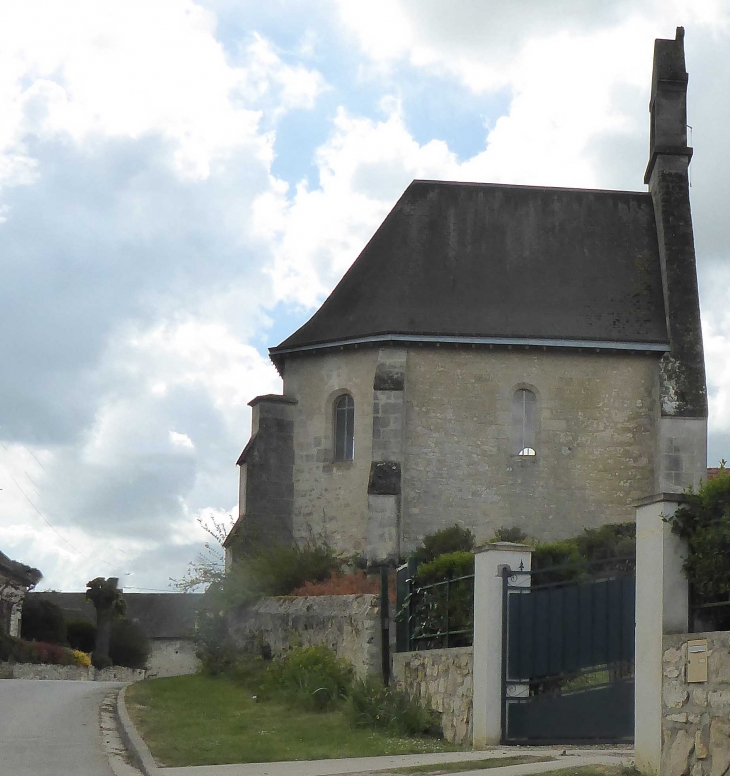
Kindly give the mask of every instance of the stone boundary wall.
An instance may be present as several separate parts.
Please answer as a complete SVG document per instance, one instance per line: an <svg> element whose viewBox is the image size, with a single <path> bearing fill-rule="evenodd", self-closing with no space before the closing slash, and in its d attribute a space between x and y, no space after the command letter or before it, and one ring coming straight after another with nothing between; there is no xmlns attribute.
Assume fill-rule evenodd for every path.
<svg viewBox="0 0 730 776"><path fill-rule="evenodd" d="M370 594L352 595L266 598L232 616L229 622L230 632L236 645L250 654L280 656L293 646L309 646L323 644L351 663L360 677L380 672L382 664L379 596Z"/></svg>
<svg viewBox="0 0 730 776"><path fill-rule="evenodd" d="M400 653L393 654L392 679L398 688L404 690L411 696L428 705L440 714L444 737L451 743L471 745L472 741L473 673L473 647L454 648Z"/></svg>
<svg viewBox="0 0 730 776"><path fill-rule="evenodd" d="M99 671L93 667L52 665L48 664L0 663L0 679L58 680L89 681L132 682L143 680L146 674L145 669L134 669L123 667L110 667Z"/></svg>
<svg viewBox="0 0 730 776"><path fill-rule="evenodd" d="M663 639L662 720L662 753L661 776L724 776L730 768L730 631L667 635ZM708 642L708 681L704 683L686 683L687 640L705 638Z"/></svg>

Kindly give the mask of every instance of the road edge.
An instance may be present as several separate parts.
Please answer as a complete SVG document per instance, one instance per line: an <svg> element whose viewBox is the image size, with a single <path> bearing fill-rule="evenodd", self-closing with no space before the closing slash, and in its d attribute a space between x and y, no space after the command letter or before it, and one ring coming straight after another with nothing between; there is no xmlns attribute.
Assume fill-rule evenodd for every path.
<svg viewBox="0 0 730 776"><path fill-rule="evenodd" d="M117 696L116 713L121 738L131 757L139 769L147 776L157 776L160 772L147 746L136 729L128 713L125 700L127 685L121 689Z"/></svg>

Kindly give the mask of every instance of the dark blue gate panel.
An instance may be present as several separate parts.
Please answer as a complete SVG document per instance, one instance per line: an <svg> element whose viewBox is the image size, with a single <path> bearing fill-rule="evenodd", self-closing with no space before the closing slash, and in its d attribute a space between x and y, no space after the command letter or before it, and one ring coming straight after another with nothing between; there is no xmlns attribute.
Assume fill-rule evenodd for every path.
<svg viewBox="0 0 730 776"><path fill-rule="evenodd" d="M542 678L559 676L613 663L632 663L634 658L634 609L635 583L633 576L533 588L508 588L507 657L507 682L527 682Z"/></svg>
<svg viewBox="0 0 730 776"><path fill-rule="evenodd" d="M507 700L505 743L574 742L585 740L600 741L611 741L632 740L634 733L634 682L616 682L609 685L572 694L559 696L536 696L523 701L511 699Z"/></svg>

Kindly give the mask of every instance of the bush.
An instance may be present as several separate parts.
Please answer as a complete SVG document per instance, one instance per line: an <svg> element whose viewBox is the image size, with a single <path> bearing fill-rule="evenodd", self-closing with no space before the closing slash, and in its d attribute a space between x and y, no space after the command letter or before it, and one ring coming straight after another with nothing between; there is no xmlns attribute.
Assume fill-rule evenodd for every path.
<svg viewBox="0 0 730 776"><path fill-rule="evenodd" d="M238 651L231 646L229 642L227 619L224 612L212 608L198 609L195 629L196 655L201 661L201 668L204 672L214 676L230 671L235 665L237 659Z"/></svg>
<svg viewBox="0 0 730 776"><path fill-rule="evenodd" d="M136 623L125 618L120 618L112 621L110 641L109 656L114 665L138 669L145 667L149 653L149 640L140 626Z"/></svg>
<svg viewBox="0 0 730 776"><path fill-rule="evenodd" d="M419 567L409 603L400 616L410 615L413 619L412 636L414 649L429 649L441 647L470 646L473 642L473 609L474 583L473 578L460 579L474 574L474 553L459 551L439 556L434 560ZM460 580L447 585L435 584L446 580ZM436 636L431 634L450 634Z"/></svg>
<svg viewBox="0 0 730 776"><path fill-rule="evenodd" d="M416 575L417 584L430 584L447 579L452 579L472 574L474 573L474 553L466 551L458 551L440 555L430 562L422 564L418 569Z"/></svg>
<svg viewBox="0 0 730 776"><path fill-rule="evenodd" d="M696 594L708 602L726 600L730 597L730 470L723 467L714 478L703 483L697 492L688 492L688 502L680 507L670 519L673 532L687 541L688 552L684 565L684 571Z"/></svg>
<svg viewBox="0 0 730 776"><path fill-rule="evenodd" d="M320 711L328 710L348 695L352 685L354 673L351 665L338 657L329 649L321 645L306 647L295 647L283 657L273 661L266 671L261 686L262 695L277 697L306 709Z"/></svg>
<svg viewBox="0 0 730 776"><path fill-rule="evenodd" d="M66 626L62 609L52 602L34 597L25 598L22 610L21 625L21 639L32 640L55 644L63 645L67 643Z"/></svg>
<svg viewBox="0 0 730 776"><path fill-rule="evenodd" d="M112 667L112 662L109 657L100 653L93 652L91 656L91 661L93 666L98 670L102 670L108 667Z"/></svg>
<svg viewBox="0 0 730 776"><path fill-rule="evenodd" d="M427 563L442 555L457 552L470 552L474 550L475 542L473 532L456 524L453 526L436 532L424 537L422 544L416 551L414 556L418 564Z"/></svg>
<svg viewBox="0 0 730 776"><path fill-rule="evenodd" d="M581 554L575 538L546 543L536 543L532 558L532 571L539 571L557 566L576 565L574 568L542 574L536 582L543 583L562 581L572 579L580 575L584 570L582 564L586 559Z"/></svg>
<svg viewBox="0 0 730 776"><path fill-rule="evenodd" d="M315 582L309 581L292 591L292 595L297 596L351 595L356 594L380 594L380 577L369 576L363 571L357 571L351 574L345 574L338 572L333 573L329 578L323 581Z"/></svg>
<svg viewBox="0 0 730 776"><path fill-rule="evenodd" d="M75 659L73 651L61 645L35 641L29 641L18 639L5 635L0 635L0 660L16 663L22 663L64 665L75 665Z"/></svg>
<svg viewBox="0 0 730 776"><path fill-rule="evenodd" d="M575 538L576 545L581 556L590 561L604 560L618 558L635 558L636 552L636 522L625 522L627 523L609 524L594 528L585 529L583 533Z"/></svg>
<svg viewBox="0 0 730 776"><path fill-rule="evenodd" d="M87 667L91 666L91 655L83 651L78 650L74 649L72 651L75 665L83 667Z"/></svg>
<svg viewBox="0 0 730 776"><path fill-rule="evenodd" d="M504 526L497 529L494 534L492 541L499 542L524 543L528 538L528 534L521 529L515 526L508 527Z"/></svg>
<svg viewBox="0 0 730 776"><path fill-rule="evenodd" d="M404 692L384 686L377 677L369 677L364 681L357 679L353 684L348 701L348 711L352 725L356 727L364 727L381 728L394 735L441 735L440 726L436 713L423 707L417 700L411 698Z"/></svg>
<svg viewBox="0 0 730 776"><path fill-rule="evenodd" d="M91 623L84 621L71 621L67 623L67 638L69 646L73 649L86 653L90 653L94 650L96 635L96 627Z"/></svg>
<svg viewBox="0 0 730 776"><path fill-rule="evenodd" d="M330 578L332 574L340 570L344 560L333 548L326 544L309 543L302 547L298 545L273 547L259 552L243 561L247 564L257 584L259 594L265 596L276 596L287 595L308 582L322 582Z"/></svg>

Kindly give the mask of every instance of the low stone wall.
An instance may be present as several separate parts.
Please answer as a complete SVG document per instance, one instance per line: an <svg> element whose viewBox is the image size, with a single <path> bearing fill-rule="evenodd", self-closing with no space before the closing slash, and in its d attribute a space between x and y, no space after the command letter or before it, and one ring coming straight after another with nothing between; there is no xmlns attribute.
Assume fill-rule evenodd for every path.
<svg viewBox="0 0 730 776"><path fill-rule="evenodd" d="M44 664L0 663L0 679L58 680L92 681L129 682L139 681L145 678L145 671L141 669L133 669L122 667L110 667L99 671L93 667L71 666Z"/></svg>
<svg viewBox="0 0 730 776"><path fill-rule="evenodd" d="M730 768L730 632L719 632L667 635L663 640L662 727L662 755L661 776L724 776ZM704 639L708 640L708 681L704 683L690 683L686 682L687 640Z"/></svg>
<svg viewBox="0 0 730 776"><path fill-rule="evenodd" d="M449 742L471 745L472 741L473 674L473 647L454 648L400 653L393 654L392 679L398 687L440 713L444 736Z"/></svg>
<svg viewBox="0 0 730 776"><path fill-rule="evenodd" d="M169 639L150 639L150 651L146 666L148 678L156 678L194 674L200 669L200 661L196 655L196 646L192 640L168 638Z"/></svg>
<svg viewBox="0 0 730 776"><path fill-rule="evenodd" d="M380 671L382 666L379 602L378 596L370 594L359 595L266 598L230 618L230 631L235 643L250 654L269 654L275 657L284 653L293 646L309 646L323 644L351 663L360 677Z"/></svg>

